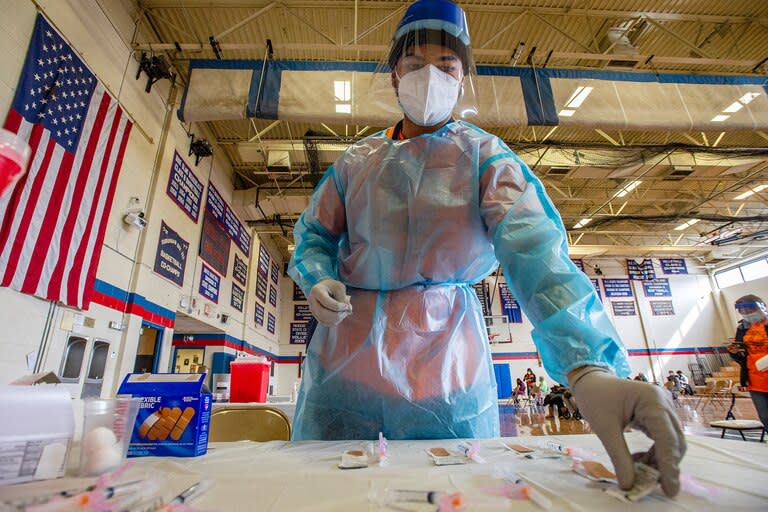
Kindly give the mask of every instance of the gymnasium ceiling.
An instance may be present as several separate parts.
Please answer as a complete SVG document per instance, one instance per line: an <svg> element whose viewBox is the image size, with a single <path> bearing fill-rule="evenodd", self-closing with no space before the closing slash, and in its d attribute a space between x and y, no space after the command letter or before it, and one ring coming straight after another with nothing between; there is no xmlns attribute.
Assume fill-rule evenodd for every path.
<svg viewBox="0 0 768 512"><path fill-rule="evenodd" d="M591 261L610 256L689 257L710 268L768 251L768 188L743 196L768 181L768 132L757 130L696 132L664 130L624 131L613 129L537 126L485 127L517 150L543 181L568 230L572 255ZM467 13L476 64L695 74L732 74L768 77L768 2L761 0L517 0L466 0L459 2ZM189 59L216 59L209 37L214 36L224 59L264 59L267 39L271 40L275 60L378 61L386 51L393 30L409 2L392 0L284 0L280 2L233 0L137 0L135 49L167 56L183 85L187 81ZM224 152L232 165L236 190L259 188L259 207L238 212L264 236L270 236L287 257L294 222L316 179L306 154L304 135L310 132L321 169L326 167L350 142L384 127L246 119L205 122L216 151ZM267 155L281 151L292 154L290 168L273 168ZM617 56L617 45L606 41L607 32L619 26L628 43ZM243 144L254 144L255 151L244 159ZM682 229L674 229L695 218L699 220ZM593 221L575 228L583 217Z"/></svg>

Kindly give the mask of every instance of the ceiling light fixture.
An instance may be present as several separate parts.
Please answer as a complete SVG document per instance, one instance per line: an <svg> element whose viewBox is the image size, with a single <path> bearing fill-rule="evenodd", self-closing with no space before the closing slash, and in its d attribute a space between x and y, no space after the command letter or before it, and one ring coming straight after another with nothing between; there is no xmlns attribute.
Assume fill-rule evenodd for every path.
<svg viewBox="0 0 768 512"><path fill-rule="evenodd" d="M694 218L689 220L674 228L674 230L679 230L677 231L683 230L697 223L701 219L698 219Z"/></svg>
<svg viewBox="0 0 768 512"><path fill-rule="evenodd" d="M577 224L573 226L573 229L579 229L585 226L590 223L592 219L590 218L582 218Z"/></svg>
<svg viewBox="0 0 768 512"><path fill-rule="evenodd" d="M620 198L625 196L630 192L633 190L643 182L639 180L635 180L624 187L617 192L614 197Z"/></svg>
<svg viewBox="0 0 768 512"><path fill-rule="evenodd" d="M734 199L739 200L745 199L746 198L750 196L767 188L768 188L768 185L760 185L758 186L753 188L735 197Z"/></svg>
<svg viewBox="0 0 768 512"><path fill-rule="evenodd" d="M565 106L568 108L575 109L580 107L593 90L593 87L585 86L578 86L574 92L566 103Z"/></svg>
<svg viewBox="0 0 768 512"><path fill-rule="evenodd" d="M737 100L745 105L747 105L748 104L760 95L762 93L756 92L749 92L751 93L747 93Z"/></svg>
<svg viewBox="0 0 768 512"><path fill-rule="evenodd" d="M739 101L736 101L722 111L722 112L727 113L733 113L737 112L742 109L744 105Z"/></svg>
<svg viewBox="0 0 768 512"><path fill-rule="evenodd" d="M715 116L711 119L711 122L722 122L728 119L729 119L730 116L728 115L724 115L720 114Z"/></svg>
<svg viewBox="0 0 768 512"><path fill-rule="evenodd" d="M575 114L575 110L563 109L557 114L561 117L571 117Z"/></svg>

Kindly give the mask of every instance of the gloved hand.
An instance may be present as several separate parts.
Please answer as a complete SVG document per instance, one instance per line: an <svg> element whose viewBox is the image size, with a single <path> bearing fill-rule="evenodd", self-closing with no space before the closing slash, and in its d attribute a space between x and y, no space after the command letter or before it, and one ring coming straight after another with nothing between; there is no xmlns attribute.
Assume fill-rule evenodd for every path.
<svg viewBox="0 0 768 512"><path fill-rule="evenodd" d="M618 378L605 369L593 366L586 366L569 374L569 381L581 414L589 423L592 430L600 439L611 459L621 488L628 491L633 485L635 478L634 461L641 462L660 470L662 489L670 498L679 492L679 464L686 450L686 443L678 418L674 412L670 396L663 388L648 383ZM630 454L623 435L624 428L629 424L643 432L655 442L648 452Z"/></svg>
<svg viewBox="0 0 768 512"><path fill-rule="evenodd" d="M338 280L326 279L319 282L312 287L308 298L310 310L320 324L327 326L331 326L336 325L353 312L350 302L350 297L346 295L346 286Z"/></svg>

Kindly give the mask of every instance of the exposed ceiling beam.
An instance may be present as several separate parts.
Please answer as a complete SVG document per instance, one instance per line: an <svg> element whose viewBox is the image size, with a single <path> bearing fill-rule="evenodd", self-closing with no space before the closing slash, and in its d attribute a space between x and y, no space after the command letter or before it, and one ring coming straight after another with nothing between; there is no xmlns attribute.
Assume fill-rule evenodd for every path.
<svg viewBox="0 0 768 512"><path fill-rule="evenodd" d="M727 22L731 24L754 23L768 27L768 17L713 15L693 12L679 13L612 9L599 9L570 7L535 7L488 5L479 5L465 3L461 6L467 13L518 14L526 10L547 16L558 16L618 19L625 18L650 17L658 21L680 21L698 23L718 23ZM253 0L183 0L140 0L140 6L149 9L190 9L255 8ZM311 9L354 8L354 0L282 0L281 4L291 7ZM374 9L388 12L403 7L402 1L359 1L359 8ZM696 5L694 2L687 5Z"/></svg>

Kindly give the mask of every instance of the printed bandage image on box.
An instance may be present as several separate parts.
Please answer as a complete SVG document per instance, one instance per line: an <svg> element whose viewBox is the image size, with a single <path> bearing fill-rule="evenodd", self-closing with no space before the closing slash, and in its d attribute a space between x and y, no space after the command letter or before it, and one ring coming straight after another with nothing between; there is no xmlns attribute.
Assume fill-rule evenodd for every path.
<svg viewBox="0 0 768 512"><path fill-rule="evenodd" d="M195 414L195 410L191 407L187 407L181 415L173 429L171 433L171 439L178 441L186 429L189 423Z"/></svg>
<svg viewBox="0 0 768 512"><path fill-rule="evenodd" d="M140 425L139 430L139 435L142 439L147 437L148 433L152 428L162 417L162 411L159 410L148 416L144 422Z"/></svg>

